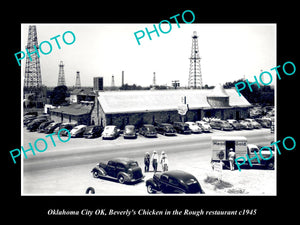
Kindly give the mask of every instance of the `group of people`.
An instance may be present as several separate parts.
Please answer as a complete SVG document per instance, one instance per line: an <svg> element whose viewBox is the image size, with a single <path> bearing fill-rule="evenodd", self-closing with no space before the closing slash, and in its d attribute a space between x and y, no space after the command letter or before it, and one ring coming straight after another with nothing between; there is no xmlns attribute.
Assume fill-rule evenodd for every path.
<svg viewBox="0 0 300 225"><path fill-rule="evenodd" d="M149 172L149 170L151 162L152 162L153 171L156 172L157 172L158 168L158 164L160 164L163 172L168 171L168 159L167 155L163 150L161 153L160 158L156 151L153 151L151 157L149 152L146 152L144 159L145 168L145 172Z"/></svg>

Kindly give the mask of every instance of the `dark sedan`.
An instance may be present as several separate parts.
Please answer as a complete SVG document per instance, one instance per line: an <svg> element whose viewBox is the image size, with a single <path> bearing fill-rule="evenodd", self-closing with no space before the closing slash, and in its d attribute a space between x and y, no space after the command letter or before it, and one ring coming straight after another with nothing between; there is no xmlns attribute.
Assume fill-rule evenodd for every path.
<svg viewBox="0 0 300 225"><path fill-rule="evenodd" d="M160 123L162 124L158 124L156 128L157 132L158 133L159 133L166 136L167 135L176 135L176 131L172 125L167 123Z"/></svg>
<svg viewBox="0 0 300 225"><path fill-rule="evenodd" d="M152 178L147 180L146 182L147 192L151 194L156 193L157 191L165 193L181 193L194 194L198 193L200 194L204 194L204 191L202 189L200 184L196 178L192 175L186 172L179 170L172 170L174 171L170 171L162 173L155 173Z"/></svg>
<svg viewBox="0 0 300 225"><path fill-rule="evenodd" d="M126 138L137 138L137 135L136 130L134 125L126 125L124 129L123 136L124 140Z"/></svg>
<svg viewBox="0 0 300 225"><path fill-rule="evenodd" d="M190 129L188 124L186 124L183 122L174 122L173 126L177 132L177 133L184 134L190 134L192 133L191 129Z"/></svg>
<svg viewBox="0 0 300 225"><path fill-rule="evenodd" d="M54 122L52 123L45 128L45 133L48 134L53 133L55 129L61 125L61 123L59 122Z"/></svg>
<svg viewBox="0 0 300 225"><path fill-rule="evenodd" d="M83 134L83 137L86 138L93 138L100 137L103 130L103 128L101 126L97 125L91 125L93 126L88 126Z"/></svg>
<svg viewBox="0 0 300 225"><path fill-rule="evenodd" d="M139 134L140 134L146 137L157 137L157 132L154 126L150 124L144 124L139 130Z"/></svg>
<svg viewBox="0 0 300 225"><path fill-rule="evenodd" d="M49 120L51 121L46 121L40 124L38 128L38 132L41 133L45 132L46 127L50 125L50 124L54 122L53 120Z"/></svg>

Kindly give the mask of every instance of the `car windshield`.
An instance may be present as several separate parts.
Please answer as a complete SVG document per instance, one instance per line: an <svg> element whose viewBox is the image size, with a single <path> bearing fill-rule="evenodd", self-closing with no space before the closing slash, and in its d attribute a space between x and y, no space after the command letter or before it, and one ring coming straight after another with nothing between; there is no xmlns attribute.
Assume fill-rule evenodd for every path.
<svg viewBox="0 0 300 225"><path fill-rule="evenodd" d="M138 165L138 163L136 162L131 162L127 165L129 165L129 167L137 167Z"/></svg>
<svg viewBox="0 0 300 225"><path fill-rule="evenodd" d="M105 129L105 131L111 131L115 128L112 126L106 126Z"/></svg>
<svg viewBox="0 0 300 225"><path fill-rule="evenodd" d="M226 121L221 122L225 125L231 125Z"/></svg>
<svg viewBox="0 0 300 225"><path fill-rule="evenodd" d="M127 126L124 128L126 129L124 130L129 132L134 130L134 127L132 126Z"/></svg>
<svg viewBox="0 0 300 225"><path fill-rule="evenodd" d="M149 131L155 131L155 128L152 126L148 126L145 128Z"/></svg>
<svg viewBox="0 0 300 225"><path fill-rule="evenodd" d="M52 123L48 126L51 127L52 127L56 125L58 123Z"/></svg>
<svg viewBox="0 0 300 225"><path fill-rule="evenodd" d="M86 133L91 132L92 132L95 127L89 127L86 129Z"/></svg>

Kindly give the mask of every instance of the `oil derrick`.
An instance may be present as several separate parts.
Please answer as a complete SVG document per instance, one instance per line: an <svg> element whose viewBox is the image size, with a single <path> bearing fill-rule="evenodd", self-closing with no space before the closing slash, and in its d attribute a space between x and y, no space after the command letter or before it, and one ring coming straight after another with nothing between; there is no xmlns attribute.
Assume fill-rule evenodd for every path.
<svg viewBox="0 0 300 225"><path fill-rule="evenodd" d="M40 65L40 61L38 56L39 55L34 53L34 54L27 54L26 60L25 73L24 87L29 88L37 87L41 87L42 86L42 82ZM38 51L39 45L38 44L36 26L32 25L33 26L29 26L28 39L27 45L26 47L28 51L28 52L32 53L33 52Z"/></svg>
<svg viewBox="0 0 300 225"><path fill-rule="evenodd" d="M81 88L80 76L80 72L78 71L77 70L76 79L75 88Z"/></svg>
<svg viewBox="0 0 300 225"><path fill-rule="evenodd" d="M196 89L197 88L202 88L202 77L200 63L200 59L198 45L198 37L196 31L193 32L192 41L192 47L190 61L189 78L188 83L188 87Z"/></svg>
<svg viewBox="0 0 300 225"><path fill-rule="evenodd" d="M59 86L66 85L65 80L64 70L64 66L63 61L60 61L59 68L58 84L56 85Z"/></svg>

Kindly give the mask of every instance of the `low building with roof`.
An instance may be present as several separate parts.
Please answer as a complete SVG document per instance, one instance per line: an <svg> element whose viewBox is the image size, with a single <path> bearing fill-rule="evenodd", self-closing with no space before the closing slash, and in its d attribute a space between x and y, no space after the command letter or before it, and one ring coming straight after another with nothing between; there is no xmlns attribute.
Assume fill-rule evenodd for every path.
<svg viewBox="0 0 300 225"><path fill-rule="evenodd" d="M91 114L94 107L94 102L86 102L84 103L75 103L68 106L61 106L57 108L51 109L50 110L51 119L55 121L55 122L70 123L78 124L78 125L82 124L87 125L91 125L92 123L91 118Z"/></svg>
<svg viewBox="0 0 300 225"><path fill-rule="evenodd" d="M117 91L99 92L95 106L91 115L91 119L95 124L104 126L109 125L115 125L122 129L126 125L130 124L134 125L138 128L144 124L171 123L181 121L182 117L178 113L178 106L182 104L182 99L185 98L188 106L188 111L184 117L184 121L195 121L203 119L203 117L214 117L222 119L241 119L249 117L249 108L253 106L242 96L239 96L235 89L224 89L221 85L217 85L214 89L188 89L166 90L123 91Z"/></svg>

